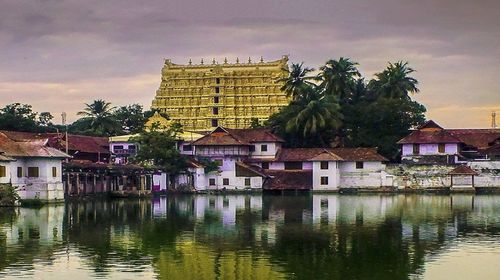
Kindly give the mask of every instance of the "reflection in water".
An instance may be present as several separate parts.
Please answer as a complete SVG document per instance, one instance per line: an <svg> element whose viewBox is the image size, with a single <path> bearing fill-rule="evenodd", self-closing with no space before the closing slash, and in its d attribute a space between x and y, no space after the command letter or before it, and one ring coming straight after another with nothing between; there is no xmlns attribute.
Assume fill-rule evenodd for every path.
<svg viewBox="0 0 500 280"><path fill-rule="evenodd" d="M493 265L499 261L500 246L495 246L500 239L500 196L455 195L451 196L423 195L386 195L346 196L314 194L274 196L270 195L193 195L161 197L150 200L123 200L72 202L35 209L0 209L0 278L14 279L23 278L67 279L69 274L74 279L103 278L132 279L339 279L395 279L436 278L444 271L448 271L447 278L459 279L467 274L459 268L467 267L471 275L488 277L495 265L486 271L480 265L486 257ZM479 265L464 266L459 263L471 264L475 262Z"/></svg>

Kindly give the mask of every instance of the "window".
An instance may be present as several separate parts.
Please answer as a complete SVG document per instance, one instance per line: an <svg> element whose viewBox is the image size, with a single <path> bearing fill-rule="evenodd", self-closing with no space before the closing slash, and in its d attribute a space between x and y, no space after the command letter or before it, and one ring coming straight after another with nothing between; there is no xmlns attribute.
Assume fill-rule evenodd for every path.
<svg viewBox="0 0 500 280"><path fill-rule="evenodd" d="M445 153L445 145L444 143L440 143L439 145L438 143L438 153Z"/></svg>
<svg viewBox="0 0 500 280"><path fill-rule="evenodd" d="M124 146L123 148L123 145L115 145L113 148L114 151L119 150L123 150Z"/></svg>
<svg viewBox="0 0 500 280"><path fill-rule="evenodd" d="M229 185L229 179L227 178L223 178L223 185Z"/></svg>
<svg viewBox="0 0 500 280"><path fill-rule="evenodd" d="M216 84L220 84L220 78L216 78Z"/></svg>
<svg viewBox="0 0 500 280"><path fill-rule="evenodd" d="M321 177L320 180L320 184L323 185L328 185L328 177L324 176L326 177Z"/></svg>
<svg viewBox="0 0 500 280"><path fill-rule="evenodd" d="M356 163L356 169L363 169L364 167L364 162L359 161L357 162Z"/></svg>
<svg viewBox="0 0 500 280"><path fill-rule="evenodd" d="M23 168L21 167L17 167L17 177L19 178L23 177Z"/></svg>
<svg viewBox="0 0 500 280"><path fill-rule="evenodd" d="M301 170L302 168L302 162L285 162L284 166L285 168L285 170Z"/></svg>
<svg viewBox="0 0 500 280"><path fill-rule="evenodd" d="M252 145L249 147L249 151L252 152L254 152L255 151L255 147L256 146Z"/></svg>
<svg viewBox="0 0 500 280"><path fill-rule="evenodd" d="M216 94L220 93L220 88L219 87L215 87L215 93L218 93Z"/></svg>
<svg viewBox="0 0 500 280"><path fill-rule="evenodd" d="M212 119L211 122L211 126L213 127L217 127L218 125L218 120L216 119Z"/></svg>
<svg viewBox="0 0 500 280"><path fill-rule="evenodd" d="M212 110L212 112L214 115L218 115L219 109L218 111L218 107L213 107Z"/></svg>
<svg viewBox="0 0 500 280"><path fill-rule="evenodd" d="M321 161L320 164L320 169L328 169L329 167L329 162L325 161Z"/></svg>
<svg viewBox="0 0 500 280"><path fill-rule="evenodd" d="M251 186L251 179L249 178L245 178L245 186Z"/></svg>
<svg viewBox="0 0 500 280"><path fill-rule="evenodd" d="M217 96L213 98L214 103L219 103L219 97Z"/></svg>
<svg viewBox="0 0 500 280"><path fill-rule="evenodd" d="M0 165L0 177L6 177L6 166Z"/></svg>
<svg viewBox="0 0 500 280"><path fill-rule="evenodd" d="M215 178L210 178L209 180L209 184L210 186L214 186L216 183L216 182Z"/></svg>
<svg viewBox="0 0 500 280"><path fill-rule="evenodd" d="M129 145L128 148L130 150L135 150L136 148L136 146L134 145Z"/></svg>
<svg viewBox="0 0 500 280"><path fill-rule="evenodd" d="M267 145L263 144L262 146L261 144L261 151L264 152L268 151L268 149Z"/></svg>
<svg viewBox="0 0 500 280"><path fill-rule="evenodd" d="M420 145L418 144L413 144L413 154L416 155L420 154Z"/></svg>
<svg viewBox="0 0 500 280"><path fill-rule="evenodd" d="M57 177L57 167L52 167L52 177Z"/></svg>
<svg viewBox="0 0 500 280"><path fill-rule="evenodd" d="M269 169L269 162L262 162L261 165L262 169Z"/></svg>
<svg viewBox="0 0 500 280"><path fill-rule="evenodd" d="M39 168L37 167L28 167L28 177L39 177Z"/></svg>
<svg viewBox="0 0 500 280"><path fill-rule="evenodd" d="M183 151L192 151L192 146L190 145L183 145Z"/></svg>

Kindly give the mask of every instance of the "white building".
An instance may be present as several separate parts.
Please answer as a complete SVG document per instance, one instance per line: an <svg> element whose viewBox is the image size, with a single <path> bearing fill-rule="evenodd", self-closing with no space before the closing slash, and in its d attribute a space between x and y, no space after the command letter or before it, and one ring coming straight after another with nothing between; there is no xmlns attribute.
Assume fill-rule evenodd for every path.
<svg viewBox="0 0 500 280"><path fill-rule="evenodd" d="M31 139L23 141L18 139L14 140L8 137L7 134L0 132L0 183L10 183L16 187L21 199L39 199L45 201L54 201L64 199L64 194L62 178L62 160L70 156L56 149L47 146L48 139Z"/></svg>
<svg viewBox="0 0 500 280"><path fill-rule="evenodd" d="M213 132L191 143L195 157L208 159L219 163L219 170L205 174L202 164L198 162L192 166L193 184L196 190L239 190L243 189L254 190L284 190L288 189L299 190L336 191L340 188L378 188L389 184L388 175L384 172L385 166L383 162L387 160L372 148L282 148L283 140L272 133L267 128L247 129L229 129L218 127Z"/></svg>

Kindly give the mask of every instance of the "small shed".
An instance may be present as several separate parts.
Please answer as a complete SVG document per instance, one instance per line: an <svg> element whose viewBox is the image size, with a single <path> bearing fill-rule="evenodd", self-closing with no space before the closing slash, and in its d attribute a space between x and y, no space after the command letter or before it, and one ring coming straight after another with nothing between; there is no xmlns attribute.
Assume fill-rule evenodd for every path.
<svg viewBox="0 0 500 280"><path fill-rule="evenodd" d="M479 174L476 172L468 166L464 165L459 165L447 174L450 175L450 187L453 189L474 189L474 176L475 176Z"/></svg>

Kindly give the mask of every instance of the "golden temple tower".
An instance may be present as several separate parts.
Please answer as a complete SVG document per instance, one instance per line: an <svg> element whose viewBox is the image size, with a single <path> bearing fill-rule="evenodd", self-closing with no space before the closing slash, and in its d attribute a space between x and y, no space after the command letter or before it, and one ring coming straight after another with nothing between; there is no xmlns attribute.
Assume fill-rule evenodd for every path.
<svg viewBox="0 0 500 280"><path fill-rule="evenodd" d="M248 128L253 118L262 121L267 120L269 116L288 104L290 100L280 89L283 83L276 80L288 76L288 57L284 56L279 60L264 63L262 57L259 62L251 62L250 57L246 63L240 63L238 58L233 65L226 60L220 64L214 60L208 64L201 63L195 65L191 61L186 65L175 64L166 58L162 71L162 81L150 108L159 110L169 116L171 121L177 121L182 125L184 130L193 131L209 131L218 125L230 128Z"/></svg>

